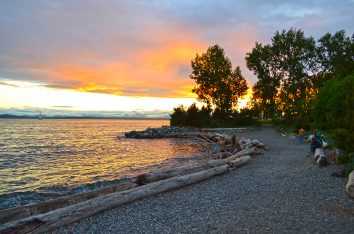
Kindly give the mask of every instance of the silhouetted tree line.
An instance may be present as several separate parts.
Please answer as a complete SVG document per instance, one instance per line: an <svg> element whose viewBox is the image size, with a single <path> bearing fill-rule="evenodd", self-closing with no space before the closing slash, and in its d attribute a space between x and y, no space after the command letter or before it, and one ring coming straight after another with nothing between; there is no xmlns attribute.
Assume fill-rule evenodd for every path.
<svg viewBox="0 0 354 234"><path fill-rule="evenodd" d="M173 109L173 113L171 114L171 118L170 122L171 126L178 126L201 127L199 128L208 127L231 127L249 125L253 125L258 123L254 117L253 111L245 108L240 111L234 110L227 113L219 109L214 110L209 106L203 106L200 108L198 108L195 102L191 106L187 107L181 105Z"/></svg>

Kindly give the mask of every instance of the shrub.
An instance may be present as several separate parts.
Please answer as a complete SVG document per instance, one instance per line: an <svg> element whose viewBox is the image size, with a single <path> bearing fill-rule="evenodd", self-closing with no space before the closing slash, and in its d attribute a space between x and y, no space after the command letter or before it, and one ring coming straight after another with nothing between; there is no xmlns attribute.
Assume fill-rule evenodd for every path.
<svg viewBox="0 0 354 234"><path fill-rule="evenodd" d="M315 106L313 115L317 126L324 127L329 129L336 145L340 148L349 153L354 152L354 77L354 72L343 79L334 79L329 81L320 89Z"/></svg>

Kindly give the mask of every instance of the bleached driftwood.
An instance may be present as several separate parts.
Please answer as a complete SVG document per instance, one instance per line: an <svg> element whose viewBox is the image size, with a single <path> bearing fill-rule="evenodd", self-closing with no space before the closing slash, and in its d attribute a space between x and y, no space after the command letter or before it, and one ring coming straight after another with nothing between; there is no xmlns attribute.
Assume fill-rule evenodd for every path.
<svg viewBox="0 0 354 234"><path fill-rule="evenodd" d="M352 171L349 175L347 184L346 185L346 191L351 198L354 198L354 171Z"/></svg>
<svg viewBox="0 0 354 234"><path fill-rule="evenodd" d="M256 148L265 149L265 145L258 140L256 139L252 140L242 137L239 141L239 142L241 149L251 148L256 147Z"/></svg>
<svg viewBox="0 0 354 234"><path fill-rule="evenodd" d="M189 185L226 172L229 170L229 165L224 165L222 166L213 168L203 171L178 177L174 177L164 180L148 184L143 186L120 192L113 193L100 197L89 200L43 214L32 216L16 221L0 226L0 233L26 233L30 232L41 233L50 231L62 226L96 214L119 206L136 200L184 186Z"/></svg>
<svg viewBox="0 0 354 234"><path fill-rule="evenodd" d="M54 210L81 202L111 193L131 189L137 187L136 183L130 182L125 182L119 184L106 187L89 192L67 196L51 200L25 205L18 207L0 210L0 224L6 223L33 215L45 213Z"/></svg>
<svg viewBox="0 0 354 234"><path fill-rule="evenodd" d="M200 163L193 165L188 165L183 167L177 168L164 169L156 171L154 171L140 175L137 178L137 183L138 185L142 185L161 180L177 176L181 176L206 170L214 167L218 167L226 164L230 161L221 159L222 160L211 160Z"/></svg>
<svg viewBox="0 0 354 234"><path fill-rule="evenodd" d="M161 180L175 176L180 176L201 171L214 167L220 166L228 163L234 160L243 156L261 154L255 147L251 148L247 148L238 152L237 153L223 159L217 159L199 163L194 165L190 165L183 167L178 168L166 169L155 171L140 175L137 178L137 185L141 185Z"/></svg>
<svg viewBox="0 0 354 234"><path fill-rule="evenodd" d="M234 169L235 168L239 167L247 163L251 160L251 156L247 155L248 156L243 156L234 160L229 162L230 168Z"/></svg>
<svg viewBox="0 0 354 234"><path fill-rule="evenodd" d="M211 156L215 159L224 159L229 157L233 155L231 152L219 152Z"/></svg>
<svg viewBox="0 0 354 234"><path fill-rule="evenodd" d="M252 155L261 154L255 147L251 148L246 148L238 152L227 158L227 159L231 161L232 160L234 160L240 157L248 155Z"/></svg>
<svg viewBox="0 0 354 234"><path fill-rule="evenodd" d="M320 166L326 166L328 164L327 159L327 158L324 153L323 149L319 148L318 147L315 151L314 158L314 162Z"/></svg>

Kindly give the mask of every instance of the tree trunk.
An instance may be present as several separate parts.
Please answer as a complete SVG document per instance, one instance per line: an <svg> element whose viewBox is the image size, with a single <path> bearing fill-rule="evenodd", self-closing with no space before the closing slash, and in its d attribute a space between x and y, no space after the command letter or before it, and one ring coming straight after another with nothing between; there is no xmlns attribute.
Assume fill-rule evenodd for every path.
<svg viewBox="0 0 354 234"><path fill-rule="evenodd" d="M126 190L137 187L136 183L128 182L124 182L119 184L110 186L85 193L77 194L71 196L67 196L51 200L35 203L13 208L8 209L0 210L0 224L11 222L11 221L21 219L29 216L48 212L57 209L81 202L111 193Z"/></svg>
<svg viewBox="0 0 354 234"><path fill-rule="evenodd" d="M346 190L348 194L351 198L354 198L354 171L352 171L349 175L347 184L346 186Z"/></svg>
<svg viewBox="0 0 354 234"><path fill-rule="evenodd" d="M229 165L222 165L224 166L217 167L207 170L187 175L168 179L148 184L143 186L120 192L118 192L99 197L56 210L47 213L29 217L0 226L0 233L7 233L11 232L18 233L38 233L47 232L89 216L108 210L133 201L153 195L180 187L192 184L206 179L210 177L224 173L229 170Z"/></svg>

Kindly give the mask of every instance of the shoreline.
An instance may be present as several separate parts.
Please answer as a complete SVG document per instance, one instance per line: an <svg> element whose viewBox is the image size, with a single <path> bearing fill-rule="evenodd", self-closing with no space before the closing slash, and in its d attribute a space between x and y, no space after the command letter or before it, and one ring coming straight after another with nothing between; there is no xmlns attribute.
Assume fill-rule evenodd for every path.
<svg viewBox="0 0 354 234"><path fill-rule="evenodd" d="M199 143L199 147L207 145L209 153L184 158L193 163L183 164L179 167L174 166L164 167L159 170L153 170L133 178L132 177L130 182L115 185L92 191L37 203L31 204L10 209L1 210L0 215L0 224L5 223L1 230L6 232L20 230L24 228L31 230L36 229L38 225L33 225L33 222L42 224L38 231L48 231L73 222L116 207L157 194L182 187L199 182L214 176L222 174L248 163L251 159L251 155L261 154L260 150L264 150L266 146L257 140L246 139L242 138L238 140L236 136L232 136L216 133L211 133L208 129L183 128L165 126L158 128L148 128L143 131L132 131L125 134L126 138L149 139L172 138L178 139L179 138L188 139L188 144L194 144ZM226 129L228 130L239 131L239 128ZM205 161L194 159L207 159ZM213 152L216 145L217 151Z"/></svg>
<svg viewBox="0 0 354 234"><path fill-rule="evenodd" d="M237 133L237 137L257 138L271 150L264 152L264 155L257 156L248 164L235 171L192 185L139 200L115 209L87 218L75 223L56 229L60 233L74 232L115 233L177 233L218 233L241 232L347 232L353 231L354 213L354 201L347 196L344 190L345 180L341 178L331 177L330 174L334 167L330 165L321 169L312 163L312 157L307 157L309 149L307 144L301 145L297 144L296 140L289 137L283 137L273 129L265 126L261 131Z"/></svg>

